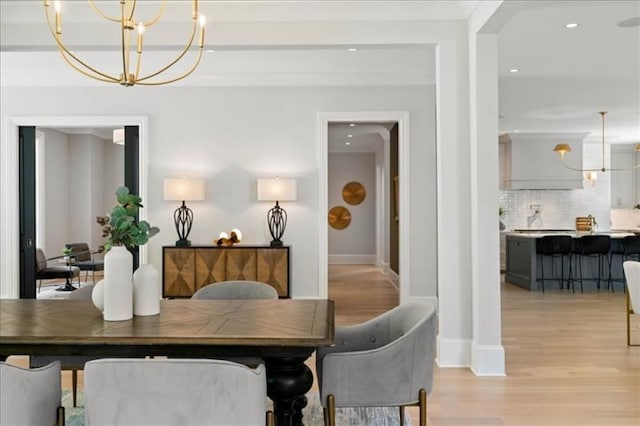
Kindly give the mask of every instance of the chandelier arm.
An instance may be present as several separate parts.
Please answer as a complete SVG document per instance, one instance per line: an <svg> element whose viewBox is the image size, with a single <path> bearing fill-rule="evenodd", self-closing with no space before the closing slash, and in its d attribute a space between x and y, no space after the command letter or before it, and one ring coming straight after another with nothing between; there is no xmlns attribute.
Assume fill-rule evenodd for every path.
<svg viewBox="0 0 640 426"><path fill-rule="evenodd" d="M155 24L163 15L165 11L166 1L167 0L162 0L158 14L152 19L147 22L143 22L143 23L145 27L149 27Z"/></svg>
<svg viewBox="0 0 640 426"><path fill-rule="evenodd" d="M157 71L151 74L145 76L137 80L136 83L142 82L149 79L154 77L170 68L182 59L188 51L192 45L196 30L197 26L197 20L193 18L193 27L192 31L191 36L188 42L181 53L170 63L164 67ZM200 52L202 51L202 46L199 46ZM192 70L188 73L190 73L194 70ZM198 58L199 63L200 58ZM173 79L169 81L174 81Z"/></svg>
<svg viewBox="0 0 640 426"><path fill-rule="evenodd" d="M130 12L128 18L129 20L133 20L133 18L135 11L137 1L135 0L130 0L132 1L131 6Z"/></svg>
<svg viewBox="0 0 640 426"><path fill-rule="evenodd" d="M129 71L128 58L128 54L127 50L128 46L128 41L126 37L125 30L125 21L124 23L125 15L125 3L121 3L121 19L120 23L121 27L121 49L123 69L122 79L125 83L129 81L129 76L128 69Z"/></svg>
<svg viewBox="0 0 640 426"><path fill-rule="evenodd" d="M147 82L135 83L144 86L156 86L165 84L169 84L183 79L189 76L196 69L200 62L202 56L203 48L199 46L199 53L197 59L195 63L190 70L181 76L169 80L158 82Z"/></svg>
<svg viewBox="0 0 640 426"><path fill-rule="evenodd" d="M88 0L89 5L93 8L95 12L103 18L114 22L120 22L121 18L116 17L112 17L104 13L95 5L93 0Z"/></svg>
<svg viewBox="0 0 640 426"><path fill-rule="evenodd" d="M636 169L640 169L640 164L627 168L616 168L606 169L609 171L631 171Z"/></svg>
<svg viewBox="0 0 640 426"><path fill-rule="evenodd" d="M68 57L64 49L59 49L62 57L65 61L69 65L74 69L84 75L93 79L105 82L112 83L118 83L120 80L110 76L102 77L89 73L79 67L71 61ZM80 61L75 57L72 58L77 61L89 69L93 70L92 68L88 67ZM105 74L100 73L101 76Z"/></svg>
<svg viewBox="0 0 640 426"><path fill-rule="evenodd" d="M45 10L45 14L47 21L48 27L65 61L75 69L85 75L100 81L114 82L118 82L119 80L112 76L97 70L85 63L67 49L60 40L58 35L51 25L51 20L46 8ZM66 55L67 55L79 64L97 75L92 75L81 69L71 62ZM96 77L101 76L102 78Z"/></svg>
<svg viewBox="0 0 640 426"><path fill-rule="evenodd" d="M601 169L585 169L573 167L567 164L565 161L563 156L561 156L561 162L563 166L571 170L576 171L582 171L580 172L589 171L601 171Z"/></svg>

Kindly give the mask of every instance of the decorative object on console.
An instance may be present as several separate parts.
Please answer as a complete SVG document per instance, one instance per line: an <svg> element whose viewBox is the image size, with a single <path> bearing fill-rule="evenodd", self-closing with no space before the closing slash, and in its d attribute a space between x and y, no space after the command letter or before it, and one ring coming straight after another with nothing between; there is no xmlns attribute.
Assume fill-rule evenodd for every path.
<svg viewBox="0 0 640 426"><path fill-rule="evenodd" d="M337 230L342 230L349 226L351 219L351 214L349 210L345 207L341 206L336 206L331 208L328 214L328 222L330 226Z"/></svg>
<svg viewBox="0 0 640 426"><path fill-rule="evenodd" d="M366 195L366 191L364 187L361 183L357 182L350 182L345 184L342 190L342 196L345 202L351 205L357 205L361 203L365 199Z"/></svg>
<svg viewBox="0 0 640 426"><path fill-rule="evenodd" d="M159 21L165 10L165 1L162 1L156 15L145 21L137 19L135 13L144 10L144 6L136 7L137 0L124 0L109 3L119 3L119 15L113 16L111 10L103 11L104 1L99 7L94 0L88 0L89 6L94 9L97 15L119 26L119 37L121 44L117 57L121 57L121 62L114 64L114 69L121 71L119 75L104 70L100 70L94 65L89 65L78 56L76 51L64 45L62 38L62 2L57 0L53 2L55 11L51 13L51 0L45 0L44 4L47 23L63 59L75 70L88 77L107 83L116 83L126 87L137 85L155 86L172 83L188 76L195 70L201 60L204 44L204 27L207 19L202 15L198 16L198 0L192 0L192 9L191 13L192 27L184 48L166 65L145 75L140 75L141 61L143 50L143 36L145 29L151 27ZM191 49L199 22L200 27L197 56L192 67L177 76L173 74L164 80L159 80L158 76L169 69L183 58ZM136 53L135 60L130 56L134 48ZM130 34L136 29L137 35ZM68 5L81 2L68 2Z"/></svg>
<svg viewBox="0 0 640 426"><path fill-rule="evenodd" d="M218 239L213 241L217 246L226 247L230 247L235 244L240 243L242 238L242 234L240 230L236 228L230 231L230 236L225 232L221 232Z"/></svg>
<svg viewBox="0 0 640 426"><path fill-rule="evenodd" d="M566 153L571 151L571 147L567 144L557 144L552 151L559 153L562 165L571 170L586 172L595 172L599 171L603 172L610 171L615 171L632 170L640 167L640 164L634 166L630 168L618 168L614 169L605 167L605 119L606 111L599 112L602 118L602 140L601 144L602 148L602 162L600 168L591 168L585 169L572 167L565 162L564 157ZM640 152L640 144L635 145L635 152ZM597 177L593 179L594 181Z"/></svg>
<svg viewBox="0 0 640 426"><path fill-rule="evenodd" d="M276 201L275 206L268 211L267 215L269 231L273 239L269 245L278 247L283 245L281 239L285 231L287 220L287 214L285 210L279 206L279 201L296 201L296 179L282 179L277 177L275 178L262 178L258 179L257 188L257 195L258 201Z"/></svg>
<svg viewBox="0 0 640 426"><path fill-rule="evenodd" d="M193 222L193 211L186 206L185 201L200 201L204 200L204 179L198 178L168 178L164 179L164 201L182 201L182 205L174 211L174 217L175 226L179 239L176 243L176 246L190 246L191 242L188 239Z"/></svg>
<svg viewBox="0 0 640 426"><path fill-rule="evenodd" d="M160 229L151 226L148 222L143 220L136 223L139 209L143 207L139 195L130 194L128 187L121 187L116 190L118 204L113 207L111 213L104 217L96 217L97 221L103 228L103 237L108 237L103 246L107 251L104 260L104 274L103 295L104 301L103 318L108 321L121 321L131 319L133 315L133 261L131 253L127 250L147 243L149 238L157 234Z"/></svg>

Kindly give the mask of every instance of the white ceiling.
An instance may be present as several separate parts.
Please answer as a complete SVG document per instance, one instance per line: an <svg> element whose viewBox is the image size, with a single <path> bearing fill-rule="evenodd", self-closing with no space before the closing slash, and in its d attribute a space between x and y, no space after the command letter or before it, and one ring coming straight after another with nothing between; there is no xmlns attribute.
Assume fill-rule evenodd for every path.
<svg viewBox="0 0 640 426"><path fill-rule="evenodd" d="M480 2L474 1L289 1L201 0L200 11L207 15L207 49L216 51L207 53L195 73L177 85L422 85L435 83L435 50L433 46L409 43L398 35L400 26L404 32L418 32L438 19L465 20ZM501 132L588 132L592 140L600 140L600 110L607 110L606 139L612 143L640 142L640 27L619 27L618 22L640 16L640 1L540 1L516 2L521 8L499 33L499 126ZM45 24L42 0L2 1L0 5L0 78L3 86L45 86L54 81L57 86L102 85L75 73L59 58ZM75 51L104 66L117 62L106 54L115 55L112 34L83 1L64 1L63 37ZM158 25L158 32L145 34L145 64L166 62L168 56L185 38L184 16L190 15L191 7L189 1L169 1L166 13ZM150 10L158 5L157 1L138 2ZM581 25L571 31L563 26L575 21ZM508 72L513 67L521 69L516 75ZM104 7L116 2L97 1ZM348 52L347 47L358 47L358 52Z"/></svg>

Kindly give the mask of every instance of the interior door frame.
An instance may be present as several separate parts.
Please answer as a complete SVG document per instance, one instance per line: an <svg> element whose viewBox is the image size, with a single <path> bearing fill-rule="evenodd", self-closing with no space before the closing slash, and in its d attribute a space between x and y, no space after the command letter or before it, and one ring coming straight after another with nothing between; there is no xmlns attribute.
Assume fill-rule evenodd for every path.
<svg viewBox="0 0 640 426"><path fill-rule="evenodd" d="M148 117L144 116L11 116L6 118L4 129L3 141L0 145L0 198L2 202L0 206L0 228L3 234L0 240L0 298L14 299L19 297L20 280L19 265L19 134L19 126L56 127L96 127L137 126L139 130L139 175L138 179L139 193L143 200L148 198ZM140 264L148 263L147 245L140 247ZM147 220L147 212L143 208L140 212L139 220Z"/></svg>
<svg viewBox="0 0 640 426"><path fill-rule="evenodd" d="M410 297L410 271L409 267L410 249L410 238L409 234L410 224L409 209L410 205L409 190L410 177L409 134L409 111L366 111L362 112L319 112L317 119L317 135L319 182L318 219L319 237L318 260L319 298L328 298L328 231L327 222L328 200L328 127L330 122L367 122L371 123L388 122L398 122L398 149L399 185L399 220L400 224L399 253L399 282L400 304L406 303Z"/></svg>

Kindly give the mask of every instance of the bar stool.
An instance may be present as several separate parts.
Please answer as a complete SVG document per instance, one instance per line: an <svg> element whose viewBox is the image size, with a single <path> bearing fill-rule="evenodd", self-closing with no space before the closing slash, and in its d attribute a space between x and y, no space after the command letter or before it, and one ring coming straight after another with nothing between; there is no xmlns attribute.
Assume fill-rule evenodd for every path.
<svg viewBox="0 0 640 426"><path fill-rule="evenodd" d="M575 240L575 244L572 250L572 255L577 255L579 278L581 286L581 292L583 292L583 284L582 259L585 257L597 258L598 264L597 288L600 289L602 262L603 258L606 258L610 274L610 261L609 252L611 244L611 239L609 235L585 235Z"/></svg>
<svg viewBox="0 0 640 426"><path fill-rule="evenodd" d="M567 289L569 285L569 279L571 276L571 266L570 257L572 245L572 237L564 235L547 235L537 240L537 254L541 256L541 275L540 280L542 284L542 291L545 292L545 286L544 282L545 278L544 269L544 256L551 257L551 264L552 274L554 271L554 259L560 257L561 265L560 288L563 289L564 269L565 257L569 257L569 276L567 282ZM556 277L547 279L557 280Z"/></svg>
<svg viewBox="0 0 640 426"><path fill-rule="evenodd" d="M625 261L630 260L635 260L640 261L640 236L636 235L630 235L632 236L627 236L618 241L612 240L610 265L613 265L614 261L614 256L620 256L621 262L621 268ZM611 269L610 267L609 280L609 284L614 291L613 283L614 281L623 282L623 291L626 291L626 278L623 273L623 278L611 278Z"/></svg>

